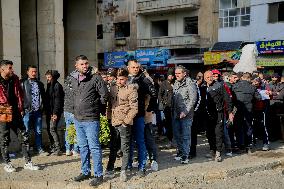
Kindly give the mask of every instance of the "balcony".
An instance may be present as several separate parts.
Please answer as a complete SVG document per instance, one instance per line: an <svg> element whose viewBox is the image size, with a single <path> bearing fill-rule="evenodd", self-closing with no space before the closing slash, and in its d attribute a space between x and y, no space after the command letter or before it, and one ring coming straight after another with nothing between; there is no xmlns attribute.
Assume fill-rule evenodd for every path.
<svg viewBox="0 0 284 189"><path fill-rule="evenodd" d="M140 14L162 13L164 12L180 10L186 10L190 9L195 10L193 9L198 9L200 5L200 0L137 0L137 13Z"/></svg>
<svg viewBox="0 0 284 189"><path fill-rule="evenodd" d="M139 39L137 40L137 44L139 48L152 48L157 47L173 49L177 48L194 47L199 47L200 45L200 37L199 35L191 34L190 35L176 36L155 37L148 39Z"/></svg>

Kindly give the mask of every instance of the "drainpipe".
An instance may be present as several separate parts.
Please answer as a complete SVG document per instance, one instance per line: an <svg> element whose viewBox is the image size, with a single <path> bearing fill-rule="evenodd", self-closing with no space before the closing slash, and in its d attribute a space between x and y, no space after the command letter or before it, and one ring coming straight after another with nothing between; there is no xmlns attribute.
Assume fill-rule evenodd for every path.
<svg viewBox="0 0 284 189"><path fill-rule="evenodd" d="M38 0L35 0L35 18L36 24L35 22L36 28L36 48L37 62L38 76L37 76L40 81L40 68L39 59L39 55L38 40L38 5L37 7L38 3Z"/></svg>

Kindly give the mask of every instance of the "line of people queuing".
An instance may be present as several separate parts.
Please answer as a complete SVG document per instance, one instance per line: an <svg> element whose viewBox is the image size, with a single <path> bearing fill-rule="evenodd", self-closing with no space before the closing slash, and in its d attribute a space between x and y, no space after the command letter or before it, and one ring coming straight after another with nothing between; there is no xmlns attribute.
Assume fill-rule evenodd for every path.
<svg viewBox="0 0 284 189"><path fill-rule="evenodd" d="M57 129L61 115L64 114L65 121L68 128L74 122L77 136L77 143L72 145L65 141L66 155L80 155L81 161L81 173L71 180L79 182L91 178L91 169L90 158L92 157L94 169L94 177L90 183L91 186L96 186L102 183L104 178L114 178L114 165L118 154L122 154L122 165L120 175L121 181L127 181L127 170L133 170L134 147L137 147L138 157L138 176L142 177L146 175L146 163L149 158L152 170L158 171L158 155L154 135L153 123L155 113L158 117L162 110L164 117L163 126L171 146L175 146L177 150L175 159L183 164L187 164L191 158L196 157L197 135L199 128L205 128L211 152L207 156L217 162L221 162L223 145L224 143L226 156L232 156L233 150L251 153L256 139L260 137L263 141L263 150L269 150L269 143L271 137L278 138L280 124L276 114L283 112L284 80L277 75L273 75L271 84L265 79L261 73L226 73L222 75L218 70L207 71L203 74L198 72L196 79L190 78L188 70L182 66L178 66L173 70L168 70L167 79L157 85L144 68L134 59L130 59L127 63L127 67L116 70L112 69L107 72L100 72L89 64L88 57L81 55L75 58L75 70L68 75L63 86L57 81L60 75L55 69L46 71L47 90L37 78L37 67L29 66L27 70L27 79L20 80L13 72L13 62L6 60L1 60L0 101L1 105L0 119L1 127L0 134L2 156L5 162L4 169L7 173L16 171L9 158L8 146L10 141L9 136L10 129L20 136L23 154L26 161L24 168L37 171L39 167L32 163L29 151L29 134L34 127L36 150L39 155L48 154L42 148L41 134L42 130L42 115L45 111L47 123L47 129L51 146L50 154L55 155L62 155ZM106 170L103 176L102 152L99 140L100 121L100 114L106 115L109 121L111 138L110 143L110 151ZM11 113L13 120L7 119Z"/></svg>

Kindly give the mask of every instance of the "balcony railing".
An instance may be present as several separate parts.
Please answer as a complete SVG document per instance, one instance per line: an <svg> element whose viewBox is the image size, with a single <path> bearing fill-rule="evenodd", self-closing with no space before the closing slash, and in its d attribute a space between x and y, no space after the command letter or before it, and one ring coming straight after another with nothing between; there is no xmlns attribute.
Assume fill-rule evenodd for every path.
<svg viewBox="0 0 284 189"><path fill-rule="evenodd" d="M200 5L200 0L137 0L137 10L138 14L145 14L149 13L162 12L181 9L198 9Z"/></svg>
<svg viewBox="0 0 284 189"><path fill-rule="evenodd" d="M176 36L171 36L159 37L155 37L147 39L138 39L137 44L139 48L146 48L161 47L174 49L175 48L193 47L197 47L200 46L200 36L195 34L188 34L190 35Z"/></svg>

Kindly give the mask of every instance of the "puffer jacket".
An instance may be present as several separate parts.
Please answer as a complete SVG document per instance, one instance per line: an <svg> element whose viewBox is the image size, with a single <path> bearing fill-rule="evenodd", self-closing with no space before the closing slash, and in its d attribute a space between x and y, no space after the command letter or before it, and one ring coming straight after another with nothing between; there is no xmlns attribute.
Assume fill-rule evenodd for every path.
<svg viewBox="0 0 284 189"><path fill-rule="evenodd" d="M173 89L173 93L172 106L173 114L175 118L179 118L180 113L183 112L187 115L188 118L192 119L193 117L194 110L194 106L196 102L197 98L197 90L195 82L188 77L181 81L175 81L175 83Z"/></svg>
<svg viewBox="0 0 284 189"><path fill-rule="evenodd" d="M119 126L123 124L126 125L133 125L133 120L136 115L138 112L138 94L137 89L138 91L138 86L134 84L128 84L128 85L121 87L116 86L118 85L111 86L110 91L110 95L108 107L108 115L111 115L111 118L112 126Z"/></svg>
<svg viewBox="0 0 284 189"><path fill-rule="evenodd" d="M170 107L171 107L171 104L173 92L173 88L171 82L170 84L168 80L162 82L159 90L159 99L163 106L163 108Z"/></svg>
<svg viewBox="0 0 284 189"><path fill-rule="evenodd" d="M80 73L76 71L70 75L71 77L71 84L74 89L74 114L75 118L79 121L96 121L100 120L100 115L101 111L106 105L108 97L108 92L107 85L105 81L103 81L102 77L94 72L93 73L93 68L90 67L84 78L80 82L79 77Z"/></svg>
<svg viewBox="0 0 284 189"><path fill-rule="evenodd" d="M250 82L245 80L241 80L234 85L232 89L234 96L235 94L236 104L237 108L239 111L252 112L253 104L253 100L261 100L261 96L258 92L255 86L253 86Z"/></svg>

